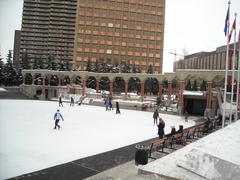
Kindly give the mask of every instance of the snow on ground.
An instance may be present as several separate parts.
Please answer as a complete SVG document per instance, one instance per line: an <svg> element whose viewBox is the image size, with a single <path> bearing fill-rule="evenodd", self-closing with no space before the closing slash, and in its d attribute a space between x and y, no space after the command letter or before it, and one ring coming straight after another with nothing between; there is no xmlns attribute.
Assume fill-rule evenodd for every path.
<svg viewBox="0 0 240 180"><path fill-rule="evenodd" d="M106 111L104 107L82 105L71 107L65 102L64 107L58 107L58 102L48 101L18 100L0 100L0 162L5 162L0 164L0 179L10 178L60 164L115 149L152 138L157 136L157 127L153 125L152 113L150 112L127 110L121 109L121 114L115 114L115 111ZM185 122L183 117L163 114L159 114L166 122L165 132L170 133L170 126L175 125L176 129L180 124L186 127L194 125L194 117L190 117L189 122ZM53 114L59 108L65 120L60 122L61 130L53 130L54 125Z"/></svg>
<svg viewBox="0 0 240 180"><path fill-rule="evenodd" d="M3 92L4 91L8 91L4 88L1 88L0 86L0 93L2 91Z"/></svg>

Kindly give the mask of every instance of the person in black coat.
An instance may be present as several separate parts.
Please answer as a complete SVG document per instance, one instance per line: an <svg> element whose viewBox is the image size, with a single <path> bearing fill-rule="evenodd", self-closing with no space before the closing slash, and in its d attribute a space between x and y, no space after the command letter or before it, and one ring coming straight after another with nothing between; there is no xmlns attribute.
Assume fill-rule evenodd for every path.
<svg viewBox="0 0 240 180"><path fill-rule="evenodd" d="M119 102L116 102L116 114L120 114Z"/></svg>
<svg viewBox="0 0 240 180"><path fill-rule="evenodd" d="M164 133L165 123L161 117L159 120L159 124L157 125L158 127L158 131L159 139L162 139L165 133L165 131Z"/></svg>
<svg viewBox="0 0 240 180"><path fill-rule="evenodd" d="M59 107L62 106L63 108L62 99L60 95L59 100Z"/></svg>
<svg viewBox="0 0 240 180"><path fill-rule="evenodd" d="M159 118L159 114L157 109L156 109L153 114L154 124L155 126L155 122L157 126L157 119Z"/></svg>

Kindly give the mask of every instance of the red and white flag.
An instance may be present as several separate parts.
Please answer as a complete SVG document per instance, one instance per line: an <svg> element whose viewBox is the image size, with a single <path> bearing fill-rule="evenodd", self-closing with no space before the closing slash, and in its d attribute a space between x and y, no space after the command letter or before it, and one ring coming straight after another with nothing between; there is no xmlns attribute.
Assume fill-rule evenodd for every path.
<svg viewBox="0 0 240 180"><path fill-rule="evenodd" d="M235 18L233 23L232 26L231 30L229 34L228 41L229 43L231 41L231 37L234 30L236 30L236 18Z"/></svg>

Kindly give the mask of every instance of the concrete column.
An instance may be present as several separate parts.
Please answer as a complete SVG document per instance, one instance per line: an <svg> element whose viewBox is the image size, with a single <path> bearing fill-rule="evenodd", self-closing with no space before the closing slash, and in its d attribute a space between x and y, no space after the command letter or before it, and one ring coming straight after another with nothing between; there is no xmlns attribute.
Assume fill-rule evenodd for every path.
<svg viewBox="0 0 240 180"><path fill-rule="evenodd" d="M111 97L113 94L113 82L111 80L109 86L109 90Z"/></svg>
<svg viewBox="0 0 240 180"><path fill-rule="evenodd" d="M35 80L33 75L32 78L32 85L34 85L34 80Z"/></svg>
<svg viewBox="0 0 240 180"><path fill-rule="evenodd" d="M128 81L125 81L125 89L124 87L125 91L125 95L127 95L128 91Z"/></svg>
<svg viewBox="0 0 240 180"><path fill-rule="evenodd" d="M213 82L209 81L207 83L208 88L207 93L207 109L211 109L211 105L212 93L212 83Z"/></svg>
<svg viewBox="0 0 240 180"><path fill-rule="evenodd" d="M86 87L86 80L84 78L82 81L82 96L85 96L87 94L85 93Z"/></svg>
<svg viewBox="0 0 240 180"><path fill-rule="evenodd" d="M162 95L162 93L163 85L161 80L159 83L159 91L158 94L160 98Z"/></svg>
<svg viewBox="0 0 240 180"><path fill-rule="evenodd" d="M23 77L23 81L22 83L24 86L25 82L25 75L23 75L22 79Z"/></svg>
<svg viewBox="0 0 240 180"><path fill-rule="evenodd" d="M141 82L141 96L144 97L144 82Z"/></svg>
<svg viewBox="0 0 240 180"><path fill-rule="evenodd" d="M179 93L178 97L179 95L178 104L178 114L181 115L183 114L184 101L183 92L185 85L184 81L179 81Z"/></svg>
<svg viewBox="0 0 240 180"><path fill-rule="evenodd" d="M99 88L100 84L99 85L99 80L96 80L96 92L98 93L99 92Z"/></svg>
<svg viewBox="0 0 240 180"><path fill-rule="evenodd" d="M42 77L42 96L44 99L45 95L45 77Z"/></svg>
<svg viewBox="0 0 240 180"><path fill-rule="evenodd" d="M172 81L168 81L168 97L170 100L172 93Z"/></svg>

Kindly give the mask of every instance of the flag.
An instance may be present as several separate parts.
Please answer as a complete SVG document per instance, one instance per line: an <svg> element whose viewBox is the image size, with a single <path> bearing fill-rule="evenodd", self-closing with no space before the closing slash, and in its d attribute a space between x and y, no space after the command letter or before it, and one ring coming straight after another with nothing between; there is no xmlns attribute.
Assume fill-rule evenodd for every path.
<svg viewBox="0 0 240 180"><path fill-rule="evenodd" d="M228 27L229 19L229 8L228 6L227 14L225 20L225 24L224 31L226 37L227 34Z"/></svg>
<svg viewBox="0 0 240 180"><path fill-rule="evenodd" d="M233 30L236 30L236 18L235 18L233 23L232 26L231 30L229 34L228 41L229 43L231 41L231 37Z"/></svg>
<svg viewBox="0 0 240 180"><path fill-rule="evenodd" d="M240 31L239 29L238 40L238 48L240 48ZM240 53L240 52L239 51L239 53Z"/></svg>

